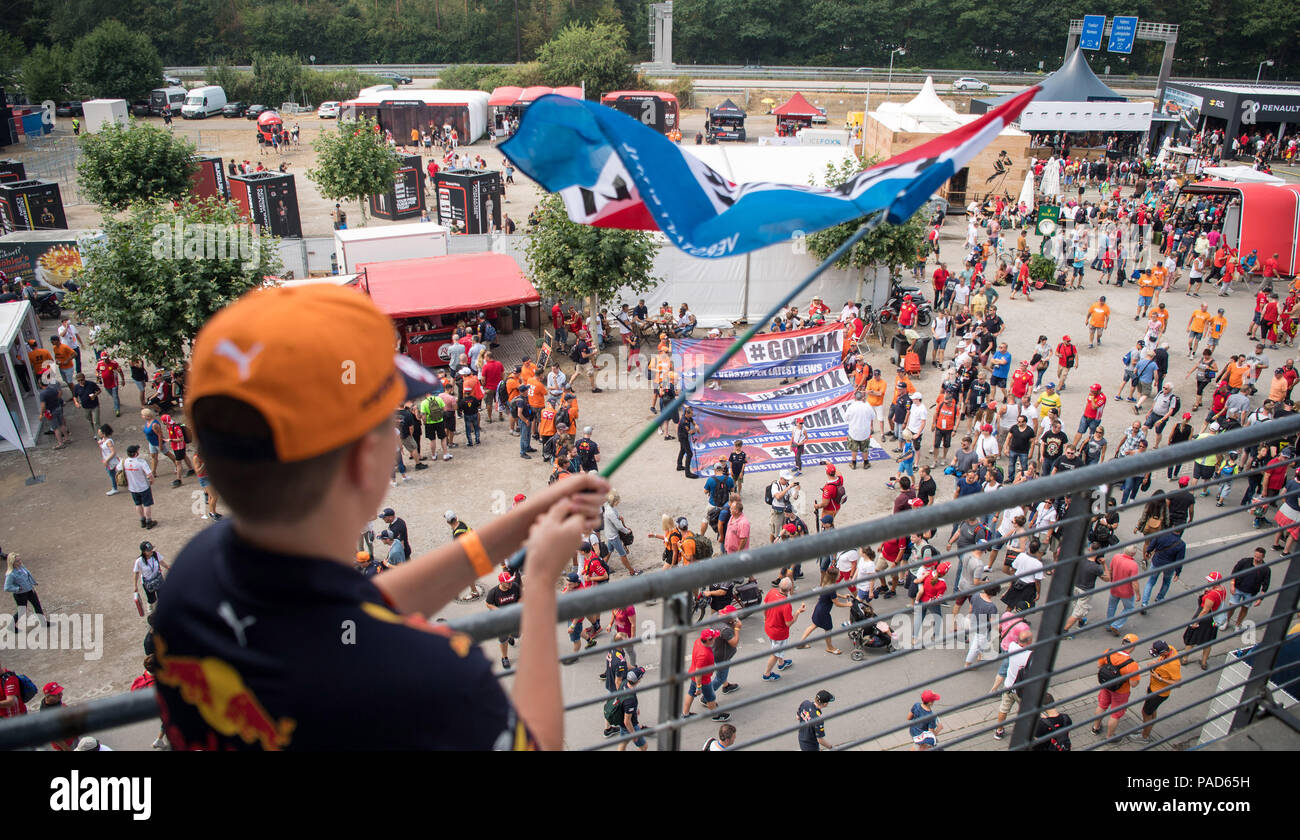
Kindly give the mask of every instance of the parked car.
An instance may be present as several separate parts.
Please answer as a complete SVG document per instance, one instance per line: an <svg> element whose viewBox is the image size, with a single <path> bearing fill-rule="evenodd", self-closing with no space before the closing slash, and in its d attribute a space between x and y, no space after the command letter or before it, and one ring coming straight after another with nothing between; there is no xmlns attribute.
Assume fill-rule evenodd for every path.
<svg viewBox="0 0 1300 840"><path fill-rule="evenodd" d="M961 77L954 81L952 86L954 90L965 91L969 90L986 91L990 89L989 84L981 81L973 77Z"/></svg>
<svg viewBox="0 0 1300 840"><path fill-rule="evenodd" d="M178 77L170 76L164 76L163 80L166 85L173 86L181 86L181 81Z"/></svg>
<svg viewBox="0 0 1300 840"><path fill-rule="evenodd" d="M82 105L81 101L68 101L66 102L60 102L56 103L56 116L64 117L79 116L84 116Z"/></svg>
<svg viewBox="0 0 1300 840"><path fill-rule="evenodd" d="M395 72L387 71L382 71L370 74L377 77L392 81L396 85L406 85L412 83L412 78Z"/></svg>
<svg viewBox="0 0 1300 840"><path fill-rule="evenodd" d="M819 113L819 115L812 117L811 122L814 124L828 124L827 112L825 107L813 105L814 107Z"/></svg>
<svg viewBox="0 0 1300 840"><path fill-rule="evenodd" d="M328 101L321 104L317 110L317 116L321 119L338 119L340 108L340 102L336 101Z"/></svg>
<svg viewBox="0 0 1300 840"><path fill-rule="evenodd" d="M229 102L222 110L223 117L230 118L235 117L235 118L244 116L248 106L245 102Z"/></svg>
<svg viewBox="0 0 1300 840"><path fill-rule="evenodd" d="M262 113L272 109L267 106L259 104L251 104L245 109L244 116L250 120L255 119Z"/></svg>
<svg viewBox="0 0 1300 840"><path fill-rule="evenodd" d="M130 113L134 116L151 116L150 100L137 100L130 103Z"/></svg>

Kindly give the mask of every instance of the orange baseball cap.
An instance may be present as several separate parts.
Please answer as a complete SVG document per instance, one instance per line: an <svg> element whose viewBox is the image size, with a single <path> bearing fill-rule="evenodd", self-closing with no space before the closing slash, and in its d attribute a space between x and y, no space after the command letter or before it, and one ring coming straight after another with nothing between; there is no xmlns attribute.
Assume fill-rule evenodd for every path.
<svg viewBox="0 0 1300 840"><path fill-rule="evenodd" d="M250 292L215 315L197 335L190 365L188 398L192 403L214 395L238 399L257 409L271 429L273 452L250 452L245 442L219 440L197 428L202 445L211 451L249 460L272 458L285 463L312 458L355 441L381 424L403 400L434 391L437 379L409 357L393 355L397 339L393 324L366 296L346 287L323 284L291 288L277 287Z"/></svg>

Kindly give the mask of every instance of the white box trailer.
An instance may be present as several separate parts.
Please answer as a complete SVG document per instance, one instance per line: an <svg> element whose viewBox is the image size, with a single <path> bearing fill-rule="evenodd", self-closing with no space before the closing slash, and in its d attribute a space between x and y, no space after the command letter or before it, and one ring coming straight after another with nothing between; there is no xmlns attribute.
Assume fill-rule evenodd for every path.
<svg viewBox="0 0 1300 840"><path fill-rule="evenodd" d="M415 222L356 229L336 230L334 238L337 269L340 273L353 273L361 263L413 259L448 255L449 228L432 222Z"/></svg>
<svg viewBox="0 0 1300 840"><path fill-rule="evenodd" d="M110 122L117 122L125 129L128 121L128 103L122 99L98 99L82 102L84 129L89 133L96 133L106 124Z"/></svg>

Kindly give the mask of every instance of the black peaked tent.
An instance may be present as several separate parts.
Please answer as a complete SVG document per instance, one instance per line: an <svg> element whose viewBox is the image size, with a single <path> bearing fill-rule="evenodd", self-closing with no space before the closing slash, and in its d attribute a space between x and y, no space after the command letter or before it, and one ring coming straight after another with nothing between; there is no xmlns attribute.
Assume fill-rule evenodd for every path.
<svg viewBox="0 0 1300 840"><path fill-rule="evenodd" d="M728 98L716 108L706 109L706 132L720 140L735 140L744 141L746 137L744 126L746 113Z"/></svg>
<svg viewBox="0 0 1300 840"><path fill-rule="evenodd" d="M1077 49L1058 70L1047 77L1040 84L1040 92L1034 99L1038 102L1125 102L1126 98L1107 86L1091 69L1081 49ZM1016 96L1019 92L995 98L973 99L971 105L971 114L983 114Z"/></svg>

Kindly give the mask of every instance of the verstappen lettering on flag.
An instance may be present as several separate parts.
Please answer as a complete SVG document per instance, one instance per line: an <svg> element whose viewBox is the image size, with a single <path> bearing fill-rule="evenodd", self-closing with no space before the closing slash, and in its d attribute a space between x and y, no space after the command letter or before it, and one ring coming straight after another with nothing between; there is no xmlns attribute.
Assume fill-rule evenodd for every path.
<svg viewBox="0 0 1300 840"><path fill-rule="evenodd" d="M840 367L843 355L845 329L842 324L829 325L782 333L767 333L758 335L743 345L742 350L730 358L713 377L720 380L739 379L809 377ZM686 387L693 388L701 372L724 355L734 341L727 338L706 339L673 339L671 350Z"/></svg>
<svg viewBox="0 0 1300 840"><path fill-rule="evenodd" d="M859 173L843 184L832 188L767 182L733 183L686 150L626 115L594 102L549 95L537 99L526 112L515 135L500 148L523 172L550 191L562 193L568 214L577 223L660 230L680 249L693 256L714 258L738 254L787 240L794 231L813 232L885 210L890 223L903 223L941 186L1012 123L1038 92L1036 85L968 124Z"/></svg>
<svg viewBox="0 0 1300 840"><path fill-rule="evenodd" d="M802 455L804 465L825 461L837 463L850 461L853 456L848 448L847 422L844 412L852 401L852 390L843 394L814 400L803 409L792 412L782 412L779 400L768 403L769 413L764 414L756 406L745 412L735 412L735 405L753 406L748 403L701 405L695 407L695 419L699 431L692 440L693 469L706 470L719 460L725 461L739 439L747 456L747 471L763 471L791 468L795 464L791 440L796 418L802 418L808 437ZM868 456L870 460L889 460L892 456L882 449L871 447Z"/></svg>
<svg viewBox="0 0 1300 840"><path fill-rule="evenodd" d="M711 411L719 415L746 416L753 414L798 412L810 409L826 401L852 393L853 387L841 366L773 390L749 393L707 390L702 390L689 403L698 411Z"/></svg>

